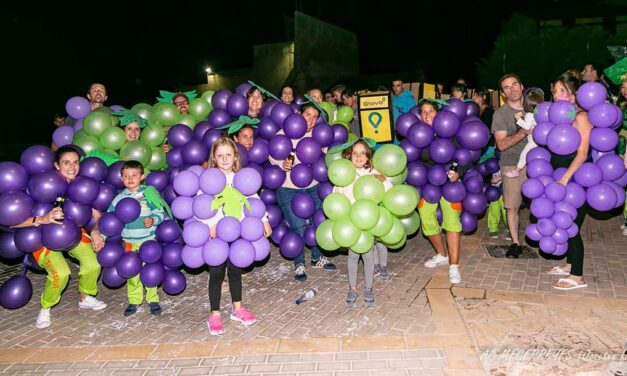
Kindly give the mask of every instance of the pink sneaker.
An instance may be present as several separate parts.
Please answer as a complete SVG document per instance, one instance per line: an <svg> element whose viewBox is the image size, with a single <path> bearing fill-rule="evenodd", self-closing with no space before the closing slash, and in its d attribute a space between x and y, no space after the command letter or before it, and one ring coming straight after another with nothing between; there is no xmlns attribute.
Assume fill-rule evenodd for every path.
<svg viewBox="0 0 627 376"><path fill-rule="evenodd" d="M254 324L256 322L256 318L255 317L251 312L246 309L242 307L238 310L234 311L230 316L231 320L238 321L247 326Z"/></svg>
<svg viewBox="0 0 627 376"><path fill-rule="evenodd" d="M210 315L207 321L207 325L209 329L210 334L213 335L220 335L224 333L224 328L221 322L221 316Z"/></svg>
<svg viewBox="0 0 627 376"><path fill-rule="evenodd" d="M519 177L519 172L515 170L513 170L505 173L505 175L509 178L515 178Z"/></svg>

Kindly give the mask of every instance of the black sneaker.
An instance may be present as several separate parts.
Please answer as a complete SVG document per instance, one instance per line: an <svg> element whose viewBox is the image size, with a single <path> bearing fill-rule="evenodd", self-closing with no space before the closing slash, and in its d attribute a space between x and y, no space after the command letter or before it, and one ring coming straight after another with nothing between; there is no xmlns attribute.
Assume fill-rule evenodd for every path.
<svg viewBox="0 0 627 376"><path fill-rule="evenodd" d="M321 268L325 270L336 270L336 266L324 256L322 256L317 260L311 260L311 263L314 268Z"/></svg>
<svg viewBox="0 0 627 376"><path fill-rule="evenodd" d="M517 259L522 253L522 248L520 244L514 243L509 246L507 251L506 254L506 258L513 259Z"/></svg>
<svg viewBox="0 0 627 376"><path fill-rule="evenodd" d="M295 267L295 274L294 278L298 281L300 282L304 282L307 278L307 276L305 272L305 268L304 264L297 264Z"/></svg>
<svg viewBox="0 0 627 376"><path fill-rule="evenodd" d="M161 315L162 311L162 310L159 303L157 302L152 302L154 303L149 303L150 311L151 314L155 316L157 316Z"/></svg>
<svg viewBox="0 0 627 376"><path fill-rule="evenodd" d="M129 304L126 309L125 309L123 314L128 317L136 313L138 309L138 305L133 304Z"/></svg>

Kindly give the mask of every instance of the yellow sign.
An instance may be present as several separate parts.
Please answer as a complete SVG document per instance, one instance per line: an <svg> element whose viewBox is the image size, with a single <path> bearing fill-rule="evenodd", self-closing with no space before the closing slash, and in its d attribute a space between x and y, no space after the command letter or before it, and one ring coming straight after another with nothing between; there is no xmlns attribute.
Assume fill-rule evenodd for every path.
<svg viewBox="0 0 627 376"><path fill-rule="evenodd" d="M358 97L358 105L361 137L370 137L378 143L386 143L394 141L394 126L390 92L371 92L362 94Z"/></svg>

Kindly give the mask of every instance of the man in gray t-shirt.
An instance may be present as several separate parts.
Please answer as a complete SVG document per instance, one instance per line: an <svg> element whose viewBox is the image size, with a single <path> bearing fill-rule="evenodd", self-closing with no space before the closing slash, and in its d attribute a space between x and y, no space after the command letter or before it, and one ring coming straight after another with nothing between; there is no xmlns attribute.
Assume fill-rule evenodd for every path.
<svg viewBox="0 0 627 376"><path fill-rule="evenodd" d="M499 85L507 99L507 103L495 111L491 127L494 134L496 147L501 151L500 161L501 171L503 178L503 191L504 205L507 211L508 226L513 243L508 249L505 257L512 258L518 258L522 252L522 248L519 239L519 210L522 200L522 185L526 178L526 171L522 171L518 178L508 178L505 173L516 168L520 155L526 144L526 137L531 131L516 126L515 114L523 111L523 92L524 88L519 77L514 74L507 74L499 80Z"/></svg>

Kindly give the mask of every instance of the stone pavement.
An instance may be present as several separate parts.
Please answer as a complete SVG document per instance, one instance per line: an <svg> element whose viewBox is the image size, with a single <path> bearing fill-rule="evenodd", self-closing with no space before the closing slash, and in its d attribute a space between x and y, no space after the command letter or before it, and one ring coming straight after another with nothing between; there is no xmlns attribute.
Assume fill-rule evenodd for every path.
<svg viewBox="0 0 627 376"><path fill-rule="evenodd" d="M446 266L428 270L423 264L433 253L427 241L420 235L410 240L404 250L389 255L390 280L375 280L375 309L364 309L361 301L356 309L348 309L344 301L347 290L346 257L341 254L331 258L338 266L338 271L330 272L307 267L308 280L304 283L293 281L293 264L274 253L268 263L253 270L244 277L244 304L256 314L259 322L247 328L228 319L230 295L224 294L222 304L226 334L217 338L209 335L205 323L209 310L206 272L188 272L188 288L180 296L168 296L161 292L163 315L157 318L151 316L145 307L133 318L122 317L125 304L125 288L114 290L103 287L99 295L110 307L100 312L79 311L76 305L76 277L72 278L60 304L52 309L52 326L44 331L33 328L45 275L30 273L35 295L28 305L16 311L0 310L0 374L112 374L201 374L430 375L539 374L573 374L579 363L551 363L552 359L536 357L533 367L507 356L511 351L534 349L569 349L617 355L627 337L625 276L627 249L627 238L620 234L618 218L602 221L587 218L582 230L586 247L585 275L590 287L567 292L553 290L550 286L557 279L542 272L559 261L541 259L511 260L490 258L482 245L496 241L487 238L484 218L476 233L462 237L462 283L453 289L448 282ZM295 305L294 301L303 290L313 286L319 292L313 301ZM594 372L609 367L614 359L588 359L585 367ZM17 268L2 266L0 283L16 272ZM543 323L543 338L535 331L527 331L536 322ZM579 333L597 341L582 341ZM536 341L535 337L554 340ZM77 267L71 264L74 277Z"/></svg>

